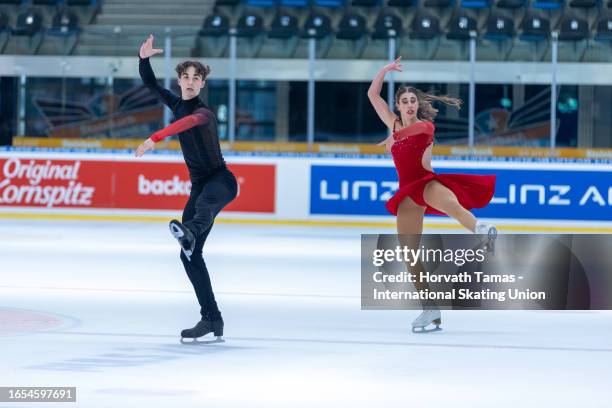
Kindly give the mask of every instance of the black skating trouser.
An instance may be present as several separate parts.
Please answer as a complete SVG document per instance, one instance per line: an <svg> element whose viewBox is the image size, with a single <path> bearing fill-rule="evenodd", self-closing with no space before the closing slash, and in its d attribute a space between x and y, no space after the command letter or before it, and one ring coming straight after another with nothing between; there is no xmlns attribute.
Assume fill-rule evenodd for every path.
<svg viewBox="0 0 612 408"><path fill-rule="evenodd" d="M211 230L216 216L222 209L237 196L237 182L234 175L225 167L212 175L202 180L192 180L192 186L189 198L183 212L182 223L193 232L196 237L195 247L190 262L182 252L180 256L188 276L194 288L201 310L202 318L208 320L219 320L221 317L212 288L210 277L205 263L203 259L203 246Z"/></svg>

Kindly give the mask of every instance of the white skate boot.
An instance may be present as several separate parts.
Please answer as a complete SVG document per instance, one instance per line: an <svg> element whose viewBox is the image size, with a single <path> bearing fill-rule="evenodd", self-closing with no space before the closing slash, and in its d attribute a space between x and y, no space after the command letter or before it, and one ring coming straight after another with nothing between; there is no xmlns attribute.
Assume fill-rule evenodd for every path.
<svg viewBox="0 0 612 408"><path fill-rule="evenodd" d="M441 312L438 310L425 310L412 322L412 329L413 333L426 333L431 332L440 331L443 330L439 327L441 323ZM430 325L433 324L437 327L429 329L425 328Z"/></svg>
<svg viewBox="0 0 612 408"><path fill-rule="evenodd" d="M475 234L486 235L487 239L487 243L485 245L486 250L494 255L495 253L495 241L497 237L497 230L495 226L491 224L487 224L482 222L478 220L476 224Z"/></svg>

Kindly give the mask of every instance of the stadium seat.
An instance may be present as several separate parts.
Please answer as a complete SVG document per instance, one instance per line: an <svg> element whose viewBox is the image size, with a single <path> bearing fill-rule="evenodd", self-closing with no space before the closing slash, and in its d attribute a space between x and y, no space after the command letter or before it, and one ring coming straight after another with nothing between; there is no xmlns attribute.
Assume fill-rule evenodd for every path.
<svg viewBox="0 0 612 408"><path fill-rule="evenodd" d="M386 39L398 37L402 35L403 31L401 19L394 14L388 13L383 12L378 16L374 25L374 31L372 35L372 39Z"/></svg>
<svg viewBox="0 0 612 408"><path fill-rule="evenodd" d="M268 8L276 6L277 1L275 0L246 0L246 4L249 6L255 7Z"/></svg>
<svg viewBox="0 0 612 408"><path fill-rule="evenodd" d="M366 21L364 17L360 15L353 12L348 12L342 16L336 35L338 39L352 40L356 40L361 38L367 34Z"/></svg>
<svg viewBox="0 0 612 408"><path fill-rule="evenodd" d="M8 30L9 28L8 21L8 15L1 11L0 12L0 32L3 32Z"/></svg>
<svg viewBox="0 0 612 408"><path fill-rule="evenodd" d="M318 12L314 12L309 15L304 24L302 35L305 37L310 38L321 39L330 35L332 31L331 26L330 18L326 15Z"/></svg>
<svg viewBox="0 0 612 408"><path fill-rule="evenodd" d="M496 5L498 8L507 9L516 9L521 8L526 4L526 0L499 0Z"/></svg>
<svg viewBox="0 0 612 408"><path fill-rule="evenodd" d="M597 6L598 2L598 0L571 0L570 4L570 7L575 8L592 8Z"/></svg>
<svg viewBox="0 0 612 408"><path fill-rule="evenodd" d="M321 7L336 8L340 8L345 6L346 2L345 0L314 0L315 4L316 5Z"/></svg>
<svg viewBox="0 0 612 408"><path fill-rule="evenodd" d="M415 17L412 22L412 30L410 34L410 38L417 39L432 39L440 35L440 24L438 19L432 15L424 13L421 13Z"/></svg>
<svg viewBox="0 0 612 408"><path fill-rule="evenodd" d="M454 0L425 0L423 4L425 7L436 8L450 8L454 6Z"/></svg>
<svg viewBox="0 0 612 408"><path fill-rule="evenodd" d="M550 34L550 21L545 18L532 13L528 13L523 20L521 24L521 34L520 38L525 41L539 41L544 40L548 38Z"/></svg>
<svg viewBox="0 0 612 408"><path fill-rule="evenodd" d="M10 30L8 15L0 10L0 53L4 52L4 50L9 41L11 29Z"/></svg>
<svg viewBox="0 0 612 408"><path fill-rule="evenodd" d="M477 9L488 8L490 7L490 0L461 0L461 7L466 8L473 8Z"/></svg>
<svg viewBox="0 0 612 408"><path fill-rule="evenodd" d="M215 5L218 6L237 6L239 3L240 5L241 0L216 0Z"/></svg>
<svg viewBox="0 0 612 408"><path fill-rule="evenodd" d="M560 25L559 36L559 41L578 41L586 39L589 37L589 31L588 22L582 18L574 17L564 17L561 21Z"/></svg>
<svg viewBox="0 0 612 408"><path fill-rule="evenodd" d="M70 35L75 33L79 30L78 24L78 20L77 16L68 10L64 10L55 14L52 21L52 25L50 31L51 33L59 35Z"/></svg>
<svg viewBox="0 0 612 408"><path fill-rule="evenodd" d="M97 0L65 0L65 4L68 6L91 6L97 4Z"/></svg>
<svg viewBox="0 0 612 408"><path fill-rule="evenodd" d="M272 21L269 29L267 34L269 38L284 39L295 37L299 35L298 19L294 16L287 13L280 12L276 15Z"/></svg>
<svg viewBox="0 0 612 408"><path fill-rule="evenodd" d="M352 0L351 3L352 6L361 7L372 7L376 6L380 4L380 0Z"/></svg>
<svg viewBox="0 0 612 408"><path fill-rule="evenodd" d="M602 41L612 41L612 17L608 16L602 18L598 21L596 31L595 40Z"/></svg>
<svg viewBox="0 0 612 408"><path fill-rule="evenodd" d="M449 23L449 30L447 34L447 39L460 40L468 40L470 37L470 31L477 31L477 23L475 19L465 14L461 13L452 17Z"/></svg>
<svg viewBox="0 0 612 408"><path fill-rule="evenodd" d="M299 8L304 8L308 6L309 6L309 0L280 0L280 2L281 6Z"/></svg>
<svg viewBox="0 0 612 408"><path fill-rule="evenodd" d="M538 9L557 10L562 8L563 6L563 0L534 0L532 4L532 7Z"/></svg>
<svg viewBox="0 0 612 408"><path fill-rule="evenodd" d="M237 23L236 30L236 35L239 37L256 37L264 32L263 21L262 17L255 13L245 12L239 19Z"/></svg>
<svg viewBox="0 0 612 408"><path fill-rule="evenodd" d="M57 5L60 3L59 0L32 0L32 4L34 5L38 5L53 6Z"/></svg>
<svg viewBox="0 0 612 408"><path fill-rule="evenodd" d="M26 36L32 36L40 32L42 28L42 19L41 15L34 11L30 10L23 13L18 16L15 28L13 30L13 35Z"/></svg>
<svg viewBox="0 0 612 408"><path fill-rule="evenodd" d="M485 38L496 41L502 41L511 39L514 35L514 23L512 19L508 17L502 15L498 13L492 13L487 20Z"/></svg>
<svg viewBox="0 0 612 408"><path fill-rule="evenodd" d="M227 16L220 14L212 14L205 18L202 28L199 32L200 36L214 37L218 37L227 35L229 31L229 20Z"/></svg>
<svg viewBox="0 0 612 408"><path fill-rule="evenodd" d="M416 6L417 1L415 0L388 0L387 5L387 6L392 7L404 8L409 7Z"/></svg>

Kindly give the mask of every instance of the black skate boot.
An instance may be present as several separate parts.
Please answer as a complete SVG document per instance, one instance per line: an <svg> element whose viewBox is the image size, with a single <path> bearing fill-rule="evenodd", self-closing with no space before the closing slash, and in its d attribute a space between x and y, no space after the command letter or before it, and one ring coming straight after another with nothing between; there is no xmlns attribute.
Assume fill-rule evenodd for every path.
<svg viewBox="0 0 612 408"><path fill-rule="evenodd" d="M174 237L178 240L183 252L189 261L193 252L195 245L196 238L194 234L186 227L180 222L176 220L172 220L169 224L170 231Z"/></svg>
<svg viewBox="0 0 612 408"><path fill-rule="evenodd" d="M212 332L217 339L211 342L221 342L225 341L222 339L223 333L224 323L222 319L216 320L216 321L201 319L193 328L182 330L181 334L182 340L186 338L196 339Z"/></svg>

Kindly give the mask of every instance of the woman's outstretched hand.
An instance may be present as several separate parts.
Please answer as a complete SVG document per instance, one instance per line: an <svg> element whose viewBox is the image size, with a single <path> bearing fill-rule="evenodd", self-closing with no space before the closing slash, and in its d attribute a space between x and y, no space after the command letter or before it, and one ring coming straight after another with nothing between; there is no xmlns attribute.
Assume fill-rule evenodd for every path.
<svg viewBox="0 0 612 408"><path fill-rule="evenodd" d="M151 150L154 148L155 143L149 138L140 144L136 150L135 155L137 157L141 157L146 151Z"/></svg>
<svg viewBox="0 0 612 408"><path fill-rule="evenodd" d="M389 72L393 71L402 72L401 56L400 56L393 62L384 66L383 69L385 72Z"/></svg>
<svg viewBox="0 0 612 408"><path fill-rule="evenodd" d="M163 49L154 49L153 46L154 37L151 33L148 38L143 43L140 48L140 58L148 58L154 55L158 54L163 53Z"/></svg>

